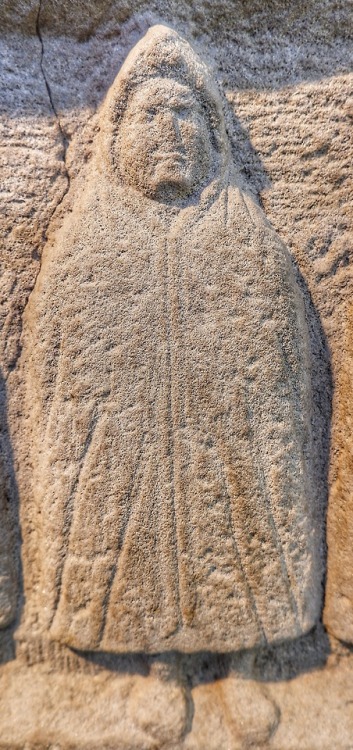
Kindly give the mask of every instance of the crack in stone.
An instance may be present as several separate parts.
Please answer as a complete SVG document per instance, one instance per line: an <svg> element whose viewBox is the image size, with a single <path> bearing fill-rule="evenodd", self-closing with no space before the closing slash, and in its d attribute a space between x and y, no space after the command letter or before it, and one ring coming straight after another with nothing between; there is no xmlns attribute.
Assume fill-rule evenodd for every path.
<svg viewBox="0 0 353 750"><path fill-rule="evenodd" d="M45 244L47 229L54 215L64 199L70 188L71 181L66 159L69 141L62 126L57 110L55 106L49 82L47 78L43 62L44 56L44 43L40 27L40 17L43 0L39 0L36 22L36 32L40 45L41 50L40 59L40 68L44 82L51 108L57 123L63 150L63 161L67 183L66 187L51 214L46 225L43 229L43 244ZM33 289L41 269L41 255L40 257L38 269L34 279L32 288L28 295L20 315L20 328L18 336L17 352L11 363L7 368L7 373L3 375L6 384L9 376L16 368L22 352L22 342L21 344L23 325L23 318Z"/></svg>
<svg viewBox="0 0 353 750"><path fill-rule="evenodd" d="M68 143L68 139L62 126L53 98L49 82L44 67L44 42L40 27L40 17L42 6L42 0L39 0L38 10L36 22L36 32L41 46L40 67L52 111L56 119L61 139L63 150L63 162L64 162L67 180L67 188L58 204L60 205L70 186L70 177L66 161Z"/></svg>

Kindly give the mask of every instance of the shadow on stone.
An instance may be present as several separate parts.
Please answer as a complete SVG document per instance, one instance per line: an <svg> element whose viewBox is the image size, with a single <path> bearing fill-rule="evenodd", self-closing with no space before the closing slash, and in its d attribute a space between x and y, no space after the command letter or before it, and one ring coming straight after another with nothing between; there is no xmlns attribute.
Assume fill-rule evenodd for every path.
<svg viewBox="0 0 353 750"><path fill-rule="evenodd" d="M13 456L7 421L7 402L6 383L2 375L0 375L0 629L0 663L7 662L15 658L13 631L19 619L22 602L22 575L20 557L19 506L17 485L14 470Z"/></svg>

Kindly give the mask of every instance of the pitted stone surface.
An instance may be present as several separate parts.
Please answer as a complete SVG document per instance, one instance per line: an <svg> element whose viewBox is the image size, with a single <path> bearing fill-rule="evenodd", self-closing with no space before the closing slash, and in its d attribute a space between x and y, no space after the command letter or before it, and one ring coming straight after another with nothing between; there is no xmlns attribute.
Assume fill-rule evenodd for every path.
<svg viewBox="0 0 353 750"><path fill-rule="evenodd" d="M157 26L134 48L111 89L101 113L96 151L70 213L46 250L38 280L26 312L24 334L24 369L28 371L28 420L31 425L34 513L39 543L37 617L55 638L78 649L112 651L231 651L301 635L316 624L321 606L322 548L313 459L310 344L303 305L288 253L252 199L238 188L224 123L221 99L206 67L182 38L166 27Z"/></svg>
<svg viewBox="0 0 353 750"><path fill-rule="evenodd" d="M353 583L352 566L353 528L353 504L352 477L353 469L352 428L353 427L351 397L353 378L352 364L353 360L353 325L352 305L348 303L342 344L342 356L337 379L336 400L338 416L335 426L334 443L336 447L332 474L333 476L331 502L328 514L327 533L329 549L327 590L324 620L329 630L339 638L348 643L353 643Z"/></svg>
<svg viewBox="0 0 353 750"><path fill-rule="evenodd" d="M333 487L329 508L329 587L326 621L332 633L349 639L352 611L331 606L341 590L349 591L351 556L349 542L340 553L335 544L342 538L339 518L349 519L349 459L349 397L343 396L349 386L346 301L352 296L351 266L352 118L351 6L347 2L285 3L202 2L138 3L58 3L22 1L1 3L1 32L12 32L1 38L1 200L6 209L1 218L1 367L6 386L1 388L5 428L1 435L4 450L7 528L5 523L2 552L5 569L10 570L7 546L16 554L18 539L18 494L21 502L22 563L25 598L38 603L38 538L33 524L32 477L22 416L25 374L21 370L21 333L24 309L38 273L43 246L56 235L64 217L75 206L75 183L90 161L100 121L96 113L128 52L153 23L172 23L212 65L233 113L227 121L233 156L245 187L260 197L267 216L294 257L299 269L313 356L313 411L316 489L324 506L330 481ZM98 680L90 655L80 656L40 637L35 605L17 633L17 660L1 667L0 736L4 747L31 750L100 747L156 747L157 738L142 732L126 708L131 683L128 679L120 701L120 672L140 670L140 655L116 662L100 653L102 672ZM244 674L257 680L271 680L270 696L280 713L280 722L267 744L277 750L348 749L352 735L350 651L324 636L309 635L296 642L273 647L265 659L261 650L255 652L255 671L246 666ZM250 720L248 739L239 740L233 716L231 722L219 687L229 666L228 657L215 655L214 670L209 655L194 656L185 668L192 685L193 715L179 746L199 748L247 747L255 729ZM3 661L14 657L12 628L0 630L0 650ZM264 706L257 685L248 679L249 701ZM101 682L117 674L116 691L103 691ZM335 384L331 431L329 360ZM18 611L23 620L23 596L19 596ZM72 188L64 198L70 174ZM329 647L334 653L327 662Z"/></svg>
<svg viewBox="0 0 353 750"><path fill-rule="evenodd" d="M12 547L14 543L13 535L11 533L11 526L9 522L9 513L7 505L7 500L8 496L6 492L3 471L0 475L0 576L0 628L5 628L12 623L15 618L16 612L16 603L18 587L17 584L17 575L18 573L14 553ZM0 471L4 467L0 465Z"/></svg>

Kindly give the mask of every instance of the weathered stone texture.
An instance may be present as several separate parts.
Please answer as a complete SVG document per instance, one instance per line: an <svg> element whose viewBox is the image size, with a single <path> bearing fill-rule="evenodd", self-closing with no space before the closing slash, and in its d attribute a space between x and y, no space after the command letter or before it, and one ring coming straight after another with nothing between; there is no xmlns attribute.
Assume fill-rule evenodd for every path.
<svg viewBox="0 0 353 750"><path fill-rule="evenodd" d="M29 377L27 409L33 447L33 522L37 530L40 571L37 616L57 639L79 649L111 651L231 651L302 635L318 621L321 603L323 507L318 507L313 468L311 369L309 338L302 301L287 251L251 198L239 190L224 124L221 100L207 70L187 43L166 27L155 26L134 49L112 87L101 114L95 154L76 191L78 196L56 237L47 246L40 274L25 315L23 372Z"/></svg>
<svg viewBox="0 0 353 750"><path fill-rule="evenodd" d="M53 747L82 750L111 749L127 750L131 748L142 750L170 747L186 750L245 750L250 747L281 750L330 750L334 747L349 749L353 730L353 714L350 708L353 699L351 659L345 658L338 666L333 663L325 668L325 680L320 670L310 671L288 682L279 681L260 683L232 675L225 679L201 683L189 691L174 683L162 683L142 675L116 675L104 671L96 674L50 670L42 664L29 669L4 667L0 676L1 750L23 748L35 750Z"/></svg>
<svg viewBox="0 0 353 750"><path fill-rule="evenodd" d="M82 169L91 163L100 117L97 113L127 53L153 23L172 23L214 67L216 77L230 104L227 126L242 186L260 198L265 213L296 261L311 340L315 474L320 508L325 508L329 489L327 626L335 636L347 640L352 639L350 519L350 312L346 309L352 293L352 84L351 32L353 7L348 2L265 3L155 3L42 3L3 2L0 9L1 29L10 33L1 39L1 200L6 209L1 218L1 369L7 387L1 389L4 421L4 475L6 479L6 521L4 526L5 569L8 564L7 543L14 551L18 528L17 501L20 494L26 592L32 595L28 619L16 631L18 660L1 667L0 730L2 747L41 750L50 743L59 749L168 747L168 732L176 747L195 749L247 748L251 743L277 750L349 750L352 734L352 652L319 629L299 640L293 651L290 643L267 651L260 648L246 664L237 699L238 674L227 677L233 657L190 656L181 673L172 653L170 693L176 709L163 719L159 709L166 700L158 670L150 674L151 658L110 659L103 654L76 656L68 649L58 650L38 636L38 538L33 523L28 433L23 402L25 372L21 367L23 312L39 271L44 245L58 234L65 215L75 207ZM149 685L157 710L148 717L139 697ZM0 631L2 658L10 658L11 628ZM241 719L235 710L237 703L258 706L258 722L243 708ZM20 568L11 564L9 570L19 578ZM333 412L331 420L332 381L334 388ZM21 595L17 611L23 616Z"/></svg>
<svg viewBox="0 0 353 750"><path fill-rule="evenodd" d="M352 381L353 345L352 318L352 305L348 303L341 349L341 359L338 371L335 399L337 412L334 436L335 453L333 458L332 485L327 527L328 555L327 592L325 614L325 622L330 631L345 642L353 643L353 587L352 564L353 536L353 483L352 404Z"/></svg>
<svg viewBox="0 0 353 750"><path fill-rule="evenodd" d="M17 579L17 568L14 551L15 541L11 526L7 504L8 496L5 489L4 477L2 471L0 493L0 628L6 628L15 619L16 609L16 601L18 592Z"/></svg>

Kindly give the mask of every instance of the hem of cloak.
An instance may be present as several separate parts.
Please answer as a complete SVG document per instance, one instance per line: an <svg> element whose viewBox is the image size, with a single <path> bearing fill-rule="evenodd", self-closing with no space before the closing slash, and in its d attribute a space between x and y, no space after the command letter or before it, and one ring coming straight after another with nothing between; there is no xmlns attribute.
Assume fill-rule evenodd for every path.
<svg viewBox="0 0 353 750"><path fill-rule="evenodd" d="M206 633L202 635L191 628L183 627L179 632L168 637L157 637L147 639L127 637L118 641L103 639L99 645L83 644L81 638L71 636L66 632L64 636L49 630L49 639L80 652L96 652L116 654L142 653L155 654L173 651L192 654L200 652L225 653L238 652L258 647L278 645L287 641L292 641L309 633L317 625L319 617L315 617L301 626L291 626L287 628L283 627L280 631L269 638L258 632L251 635L237 633L229 634L227 638L219 637L215 634Z"/></svg>

